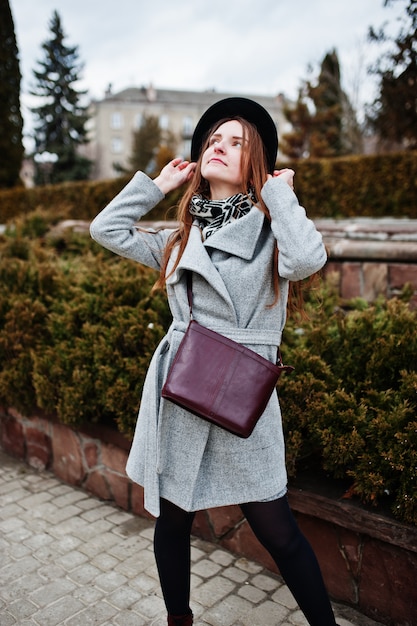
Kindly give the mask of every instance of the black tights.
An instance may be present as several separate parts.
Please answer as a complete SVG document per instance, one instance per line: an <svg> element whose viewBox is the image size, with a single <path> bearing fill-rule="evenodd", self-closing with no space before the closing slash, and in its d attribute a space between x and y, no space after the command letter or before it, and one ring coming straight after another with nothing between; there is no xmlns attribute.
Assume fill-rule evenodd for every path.
<svg viewBox="0 0 417 626"><path fill-rule="evenodd" d="M300 530L290 510L286 496L273 501L248 503L240 506L259 542L268 550L277 565L282 576L304 614L310 626L335 626L335 620L316 557L310 545ZM195 513L187 513L172 503L161 499L161 515L156 521L154 541L155 554L163 595L168 612L174 615L181 615L189 612L190 582L190 535Z"/></svg>

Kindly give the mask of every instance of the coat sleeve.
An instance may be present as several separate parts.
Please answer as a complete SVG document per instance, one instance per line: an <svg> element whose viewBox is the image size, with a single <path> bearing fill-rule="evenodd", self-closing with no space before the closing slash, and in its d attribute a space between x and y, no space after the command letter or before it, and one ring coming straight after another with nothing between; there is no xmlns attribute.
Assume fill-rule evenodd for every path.
<svg viewBox="0 0 417 626"><path fill-rule="evenodd" d="M122 190L96 217L90 225L90 233L93 239L104 247L121 256L129 258L148 266L159 270L162 256L168 238L172 231L168 229L156 231L141 229L136 226L137 222L157 204L163 199L164 195L151 179L142 172L137 172L131 180Z"/></svg>
<svg viewBox="0 0 417 626"><path fill-rule="evenodd" d="M299 205L297 198L287 183L276 177L267 181L262 190L262 197L270 212L271 218L271 228L277 241L279 251L278 260L278 270L280 276L292 281L302 280L321 269L327 261L327 255L321 234L317 231L313 222L306 215L305 209Z"/></svg>

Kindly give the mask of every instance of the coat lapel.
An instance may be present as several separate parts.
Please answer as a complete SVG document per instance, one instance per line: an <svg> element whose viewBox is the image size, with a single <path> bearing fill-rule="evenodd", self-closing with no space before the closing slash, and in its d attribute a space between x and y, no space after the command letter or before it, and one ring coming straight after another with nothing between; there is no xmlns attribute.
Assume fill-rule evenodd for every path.
<svg viewBox="0 0 417 626"><path fill-rule="evenodd" d="M223 281L211 260L207 250L205 248L201 239L201 230L196 226L192 226L187 244L180 260L175 270L167 279L167 285L174 285L180 281L183 274L184 270L189 270L204 277L219 294L228 301L230 301L229 295ZM175 260L174 254L170 261L167 269L169 273Z"/></svg>
<svg viewBox="0 0 417 626"><path fill-rule="evenodd" d="M238 220L221 228L210 236L208 240L202 242L200 229L196 226L192 226L187 245L175 270L167 280L167 284L174 285L180 281L184 270L190 270L203 276L220 295L232 306L230 296L220 275L213 263L208 252L207 248L215 249L248 260L252 259L264 222L264 214L254 206L249 213ZM175 258L171 258L168 268L169 273Z"/></svg>
<svg viewBox="0 0 417 626"><path fill-rule="evenodd" d="M248 214L216 231L204 242L204 246L213 248L247 260L252 260L255 250L263 225L265 216L257 207L253 207Z"/></svg>

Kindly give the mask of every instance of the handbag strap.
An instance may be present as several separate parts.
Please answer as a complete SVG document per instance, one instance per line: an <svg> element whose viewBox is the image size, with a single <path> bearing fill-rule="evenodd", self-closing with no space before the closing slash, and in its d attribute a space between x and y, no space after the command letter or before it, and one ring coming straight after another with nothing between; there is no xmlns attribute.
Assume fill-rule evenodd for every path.
<svg viewBox="0 0 417 626"><path fill-rule="evenodd" d="M190 270L186 270L187 278L187 296L189 308L190 316L190 320L192 320L193 319L192 308L193 297L192 292L192 273Z"/></svg>

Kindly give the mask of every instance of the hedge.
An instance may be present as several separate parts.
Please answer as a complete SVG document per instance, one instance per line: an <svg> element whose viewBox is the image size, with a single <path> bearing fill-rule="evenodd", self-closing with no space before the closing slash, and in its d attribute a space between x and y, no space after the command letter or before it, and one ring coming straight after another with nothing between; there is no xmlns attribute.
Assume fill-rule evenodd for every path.
<svg viewBox="0 0 417 626"><path fill-rule="evenodd" d="M392 154L365 156L355 156L331 159L305 160L282 165L292 167L296 171L295 184L296 192L302 205L306 207L310 216L324 218L375 217L406 217L412 219L417 218L417 150Z"/></svg>
<svg viewBox="0 0 417 626"><path fill-rule="evenodd" d="M128 183L129 177L122 177L105 181L89 181L40 186L29 189L20 188L5 190L0 190L0 224L12 221L17 217L26 215L36 211L48 211L53 212L62 219L90 220ZM152 211L147 215L150 220L165 220L173 217L172 207L177 203L179 191L170 194Z"/></svg>
<svg viewBox="0 0 417 626"><path fill-rule="evenodd" d="M311 217L331 218L359 216L382 217L387 216L417 218L417 150L386 155L345 157L335 159L303 160L292 163L280 163L277 167L293 167L296 172L295 184L297 195ZM106 181L64 183L59 185L0 191L0 224L28 213L36 209L53 210L64 218L90 220L117 194L129 179L124 177ZM149 219L157 220L172 219L175 213L171 210L177 203L179 191L168 195L149 215Z"/></svg>
<svg viewBox="0 0 417 626"><path fill-rule="evenodd" d="M29 415L39 408L74 427L87 423L100 423L112 426L128 436L132 436L145 374L152 354L171 321L164 293L149 294L156 277L155 272L105 251L83 234L50 230L44 214L37 212L18 221L0 239L0 404L12 406ZM406 292L400 298L368 304L363 301L341 302L330 278L317 289L306 288L307 319L290 316L284 335L284 360L296 367L294 374L282 376L279 385L287 443L287 465L293 476L306 459L316 462L329 477L346 481L352 495L364 502L389 504L396 519L417 524L417 332L417 312L408 306Z"/></svg>

